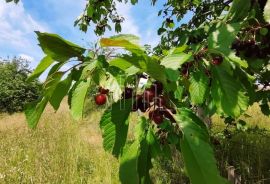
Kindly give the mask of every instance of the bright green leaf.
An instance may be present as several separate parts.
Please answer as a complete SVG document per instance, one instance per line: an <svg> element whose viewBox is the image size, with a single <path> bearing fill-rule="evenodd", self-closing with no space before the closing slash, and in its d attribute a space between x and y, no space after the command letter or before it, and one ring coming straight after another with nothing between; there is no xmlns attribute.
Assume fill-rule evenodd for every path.
<svg viewBox="0 0 270 184"><path fill-rule="evenodd" d="M235 0L233 1L228 14L227 13L226 19L230 21L231 23L234 22L238 22L242 21L247 17L249 12L250 12L250 8L251 4L250 1L244 0Z"/></svg>
<svg viewBox="0 0 270 184"><path fill-rule="evenodd" d="M268 0L266 3L265 7L264 8L264 18L266 22L270 23L270 0Z"/></svg>
<svg viewBox="0 0 270 184"><path fill-rule="evenodd" d="M132 64L128 61L123 58L116 58L111 60L110 59L109 65L112 66L118 67L118 68L122 70L126 70L128 68L132 66Z"/></svg>
<svg viewBox="0 0 270 184"><path fill-rule="evenodd" d="M139 153L140 143L139 141L135 141L129 146L125 149L120 159L120 167L119 172L120 180L122 184L138 184L139 182L139 176L137 170L137 164Z"/></svg>
<svg viewBox="0 0 270 184"><path fill-rule="evenodd" d="M56 87L60 81L62 77L64 74L64 72L56 72L51 75L49 76L48 77L44 84L44 95L48 97L49 98L51 97Z"/></svg>
<svg viewBox="0 0 270 184"><path fill-rule="evenodd" d="M36 127L41 116L48 102L48 98L44 97L42 100L35 102L30 103L26 105L25 112L27 122L29 127L32 128L36 128Z"/></svg>
<svg viewBox="0 0 270 184"><path fill-rule="evenodd" d="M231 45L236 37L237 34L240 29L240 24L238 23L235 23L231 24L222 24L218 26L216 30L209 35L208 40L208 45L209 51L214 50L218 51L227 55L231 52Z"/></svg>
<svg viewBox="0 0 270 184"><path fill-rule="evenodd" d="M123 101L117 101L119 102L113 104L112 107L108 108L104 113L100 121L100 127L102 131L103 142L103 146L106 151L111 152L114 156L118 157L122 150L125 144L127 136L128 126L128 117L131 110L132 104L132 100L127 100Z"/></svg>
<svg viewBox="0 0 270 184"><path fill-rule="evenodd" d="M76 57L80 57L85 51L85 49L66 40L65 40L61 37L55 34L46 33L42 33L37 31L36 33L38 37L39 43L39 44L44 52L45 53L53 59L57 61L62 62L66 61L71 58Z"/></svg>
<svg viewBox="0 0 270 184"><path fill-rule="evenodd" d="M70 75L72 74L68 75L66 79L60 82L59 82L54 91L50 99L50 103L56 111L58 109L61 103L61 102L63 99L67 94L71 86L72 82L72 75Z"/></svg>
<svg viewBox="0 0 270 184"><path fill-rule="evenodd" d="M162 152L160 146L159 141L154 132L152 128L153 127L149 127L146 139L147 139L147 141L150 147L151 156L154 158L155 158L161 154Z"/></svg>
<svg viewBox="0 0 270 184"><path fill-rule="evenodd" d="M241 83L233 77L220 66L217 66L212 68L212 74L213 76L211 93L215 104L219 112L223 112L229 116L235 117L239 117L243 111L247 110L249 100L245 93Z"/></svg>
<svg viewBox="0 0 270 184"><path fill-rule="evenodd" d="M89 79L79 81L76 85L76 87L73 92L72 94L71 105L71 111L72 117L76 120L78 120L82 118L83 116L83 112L85 99L87 95L88 89L90 85L90 78L87 78Z"/></svg>
<svg viewBox="0 0 270 184"><path fill-rule="evenodd" d="M29 76L28 81L32 81L34 79L39 77L53 62L53 59L51 57L47 56L45 57L41 60L39 64L31 75Z"/></svg>
<svg viewBox="0 0 270 184"><path fill-rule="evenodd" d="M192 73L190 78L190 82L189 91L191 97L191 101L195 104L201 104L205 101L208 89L209 84L209 80L207 76L201 71L197 71L193 73Z"/></svg>
<svg viewBox="0 0 270 184"><path fill-rule="evenodd" d="M147 141L150 139L147 139L149 132L148 126L149 124L145 118L141 118L141 119L138 123L135 128L135 140L132 145L126 148L121 156L120 161L120 177L121 183L136 183L147 184L151 183L150 178L149 171L152 167L151 161L150 142Z"/></svg>
<svg viewBox="0 0 270 184"><path fill-rule="evenodd" d="M165 68L159 64L156 60L155 60L150 59L146 61L146 67L147 65L146 73L147 73L153 78L163 83L164 84L168 83L167 82L166 77Z"/></svg>
<svg viewBox="0 0 270 184"><path fill-rule="evenodd" d="M183 155L185 166L192 184L221 184L226 183L224 179L220 176L216 163L213 151L210 145L208 132L206 127L204 123L190 110L183 108L179 109L175 118L181 129L183 133L183 137L180 141L181 150Z"/></svg>
<svg viewBox="0 0 270 184"><path fill-rule="evenodd" d="M143 184L147 184L151 183L151 181L149 171L152 167L151 159L150 148L145 136L144 134L144 138L140 143L140 153L138 159L137 168L139 176L140 183Z"/></svg>
<svg viewBox="0 0 270 184"><path fill-rule="evenodd" d="M187 62L192 60L193 59L192 55L183 53L178 53L180 54L175 54L169 55L162 59L161 64L162 65L166 68L169 68L175 70L179 69L181 66L183 64Z"/></svg>
<svg viewBox="0 0 270 184"><path fill-rule="evenodd" d="M184 87L182 86L177 86L177 89L174 93L174 97L179 100L183 100L182 99L184 91Z"/></svg>
<svg viewBox="0 0 270 184"><path fill-rule="evenodd" d="M229 60L237 64L242 67L247 68L248 66L248 65L247 61L235 55L236 54L232 52L227 56L224 57L228 57Z"/></svg>
<svg viewBox="0 0 270 184"><path fill-rule="evenodd" d="M119 82L117 78L118 77L122 78L120 77L122 76L115 76L108 72L107 71L107 75L104 79L104 76L100 82L100 86L105 88L109 90L111 93L112 91L112 95L114 102L116 102L121 98L122 92L120 80Z"/></svg>
<svg viewBox="0 0 270 184"><path fill-rule="evenodd" d="M101 46L104 47L120 47L128 50L132 52L132 51L136 52L143 53L142 47L139 46L139 38L136 36L128 34L122 34L108 38L102 38L100 41Z"/></svg>

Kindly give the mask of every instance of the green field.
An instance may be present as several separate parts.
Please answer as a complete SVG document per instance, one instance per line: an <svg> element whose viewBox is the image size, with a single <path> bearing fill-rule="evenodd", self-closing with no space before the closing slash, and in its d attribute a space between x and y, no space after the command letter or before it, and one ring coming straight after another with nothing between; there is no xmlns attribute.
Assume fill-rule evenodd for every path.
<svg viewBox="0 0 270 184"><path fill-rule="evenodd" d="M88 114L82 122L74 122L69 114L68 106L63 103L59 111L56 114L51 107L47 107L38 128L34 131L27 128L24 115L20 113L11 115L3 114L0 117L0 183L73 183L119 183L118 176L118 161L109 154L104 152L102 146L102 139L98 124L101 114L101 109ZM222 174L226 175L225 168L227 163L232 157L235 164L242 173L244 177L248 177L242 167L243 163L254 173L254 176L261 177L251 181L258 181L266 177L264 173L269 174L269 165L264 165L270 162L265 161L270 153L269 145L270 141L266 139L262 139L252 133L247 137L236 134L232 140L242 142L245 140L248 145L242 149L228 141L215 149L217 153L221 152L224 154L217 154ZM187 180L181 159L180 155L175 155L173 162L162 159L158 162L154 164L154 168L151 173L155 183L183 183ZM246 119L253 126L257 125L261 127L269 128L269 118L260 114L257 106L255 106L247 112L256 117ZM219 127L213 129L218 130L223 126L218 117L214 117L214 126ZM234 158L231 154L237 154ZM264 142L255 142L259 140ZM132 123L132 127L136 123Z"/></svg>

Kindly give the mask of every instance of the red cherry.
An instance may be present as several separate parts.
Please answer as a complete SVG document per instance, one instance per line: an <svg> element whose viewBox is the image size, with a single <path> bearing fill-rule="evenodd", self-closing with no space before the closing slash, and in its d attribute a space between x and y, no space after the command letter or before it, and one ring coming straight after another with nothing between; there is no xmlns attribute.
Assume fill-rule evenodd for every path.
<svg viewBox="0 0 270 184"><path fill-rule="evenodd" d="M162 115L161 114L157 114L159 115L155 115L153 118L153 121L158 125L162 123L164 119Z"/></svg>
<svg viewBox="0 0 270 184"><path fill-rule="evenodd" d="M139 108L139 104L142 103L142 95L136 95L135 102L133 103L132 110L134 112L138 110Z"/></svg>
<svg viewBox="0 0 270 184"><path fill-rule="evenodd" d="M163 90L163 84L161 82L157 81L156 81L152 84L151 89L153 91L155 92L153 93L161 94Z"/></svg>
<svg viewBox="0 0 270 184"><path fill-rule="evenodd" d="M160 96L154 99L155 105L159 106L157 107L162 107L162 106L166 105L166 99L162 96Z"/></svg>
<svg viewBox="0 0 270 184"><path fill-rule="evenodd" d="M149 104L145 102L141 102L138 107L139 108L141 112L147 112L145 111L149 108Z"/></svg>
<svg viewBox="0 0 270 184"><path fill-rule="evenodd" d="M148 103L152 102L155 95L154 92L150 89L146 89L143 94L143 100Z"/></svg>
<svg viewBox="0 0 270 184"><path fill-rule="evenodd" d="M211 76L211 72L207 69L206 68L204 72L209 78Z"/></svg>
<svg viewBox="0 0 270 184"><path fill-rule="evenodd" d="M99 94L95 96L95 101L97 105L104 105L106 103L107 99L106 95L104 94Z"/></svg>
<svg viewBox="0 0 270 184"><path fill-rule="evenodd" d="M128 99L132 97L133 95L133 89L131 88L125 88L125 90L123 96L125 99Z"/></svg>
<svg viewBox="0 0 270 184"><path fill-rule="evenodd" d="M149 119L153 121L158 125L162 123L164 119L163 116L162 112L161 112L157 110L149 112Z"/></svg>
<svg viewBox="0 0 270 184"><path fill-rule="evenodd" d="M109 92L109 90L101 87L99 87L99 92L102 94L108 94Z"/></svg>
<svg viewBox="0 0 270 184"><path fill-rule="evenodd" d="M181 72L182 76L186 78L190 75L189 74L188 68L183 68Z"/></svg>
<svg viewBox="0 0 270 184"><path fill-rule="evenodd" d="M223 62L223 58L221 56L217 56L212 59L212 64L215 65L219 65Z"/></svg>
<svg viewBox="0 0 270 184"><path fill-rule="evenodd" d="M172 110L168 109L167 108L164 112L164 116L172 122L176 122L171 113L175 114L174 113L173 110L175 109Z"/></svg>
<svg viewBox="0 0 270 184"><path fill-rule="evenodd" d="M146 112L146 111L149 107L150 106L149 103L148 103L144 101L143 100L142 95L137 95L136 98L136 100L134 104L133 105L132 110L133 112L138 110L138 109L142 112Z"/></svg>

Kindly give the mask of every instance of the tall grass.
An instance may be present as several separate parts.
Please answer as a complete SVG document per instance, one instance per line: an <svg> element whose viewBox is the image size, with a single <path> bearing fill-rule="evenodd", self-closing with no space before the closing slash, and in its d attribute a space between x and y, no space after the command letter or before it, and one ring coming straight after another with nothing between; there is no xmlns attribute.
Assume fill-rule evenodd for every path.
<svg viewBox="0 0 270 184"><path fill-rule="evenodd" d="M118 161L108 153L105 153L102 147L102 139L99 127L99 121L103 110L97 108L86 115L83 121L79 122L74 122L70 116L69 110L67 104L63 103L59 111L56 114L51 107L46 108L45 112L42 117L39 126L36 130L29 130L26 125L24 114L5 115L5 114L0 115L0 184L19 183L33 183L37 184L42 183L63 183L67 184L80 183L110 184L119 183L118 174ZM221 173L226 177L226 167L232 165L236 167L236 171L241 174L242 178L245 183L269 183L268 177L270 177L270 146L270 138L263 136L269 133L268 132L261 134L260 128L265 128L269 129L270 125L269 118L260 114L258 106L253 106L248 112L254 118L240 117L247 121L250 127L258 126L259 128L255 131L247 133L243 132L240 133L234 132L231 139L220 139L221 144L215 147L216 156ZM173 161L163 158L153 162L153 168L151 174L153 181L158 184L173 183L189 183L182 158L180 154L174 152ZM222 120L215 116L213 117L214 123L213 131L221 131L224 126ZM137 118L136 114L132 114L131 119L130 130L134 128ZM86 109L93 109L93 103L87 102ZM134 135L129 132L128 136L131 140Z"/></svg>
<svg viewBox="0 0 270 184"><path fill-rule="evenodd" d="M88 118L81 122L77 123L73 122L69 115L68 108L64 105L56 115L51 108L47 108L42 118L39 126L35 131L29 130L26 126L25 120L23 114L15 114L11 116L2 116L0 119L0 183L66 183L118 183L118 163L113 157L103 151L102 147L101 138L98 129L99 112L93 113Z"/></svg>

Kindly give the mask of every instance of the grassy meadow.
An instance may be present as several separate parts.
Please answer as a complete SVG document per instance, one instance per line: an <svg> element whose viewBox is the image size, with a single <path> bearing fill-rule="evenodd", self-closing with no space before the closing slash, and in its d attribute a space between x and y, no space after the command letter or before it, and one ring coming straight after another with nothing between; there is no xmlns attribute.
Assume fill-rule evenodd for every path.
<svg viewBox="0 0 270 184"><path fill-rule="evenodd" d="M88 114L82 122L74 122L70 116L67 104L63 103L59 111L56 114L51 107L47 107L38 127L35 131L29 129L26 124L24 114L18 113L11 115L4 114L0 115L0 184L19 183L33 183L37 184L42 183L63 183L67 184L80 183L110 184L119 183L118 176L118 164L117 160L103 150L101 133L99 129L99 121L102 111L98 109ZM221 173L226 177L226 166L233 164L238 172L242 174L243 181L248 181L245 183L270 183L267 177L270 177L270 150L270 138L262 136L256 133L248 133L236 134L228 141L221 141L221 145L215 147L216 155ZM189 183L183 167L183 163L180 155L174 155L174 160L172 161L162 159L154 164L154 169L151 171L154 183ZM264 116L259 113L258 106L253 106L248 112L254 118L248 118L244 117L251 127L256 126L269 129L270 125L269 117ZM214 130L219 131L224 125L218 117L213 117L214 125ZM128 135L132 138L132 133Z"/></svg>
<svg viewBox="0 0 270 184"><path fill-rule="evenodd" d="M55 114L52 108L48 107L43 115L38 128L34 131L28 129L25 122L25 118L23 114L15 114L10 116L6 115L1 115L0 120L0 183L80 183L118 183L118 163L113 157L103 151L102 146L102 139L99 130L98 123L101 112L94 112L83 121L78 123L74 122L69 114L67 105L63 104L58 112Z"/></svg>

